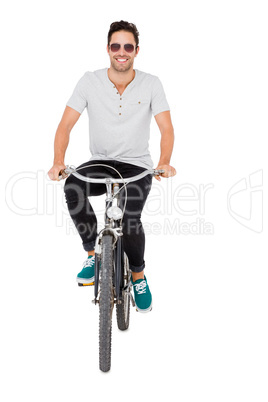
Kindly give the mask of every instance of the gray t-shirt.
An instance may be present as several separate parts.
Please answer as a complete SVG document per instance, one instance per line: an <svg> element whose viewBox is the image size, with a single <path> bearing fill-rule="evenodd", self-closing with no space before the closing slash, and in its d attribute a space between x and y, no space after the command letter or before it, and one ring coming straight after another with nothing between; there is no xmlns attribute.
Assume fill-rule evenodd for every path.
<svg viewBox="0 0 268 402"><path fill-rule="evenodd" d="M120 95L113 83L109 80L107 67L93 72L86 72L77 84L71 97L67 103L68 106L76 110L81 114L86 106L89 118L90 151L92 155L91 160L106 160L111 159L132 164L146 168L153 168L153 163L150 155L149 148L150 124L152 115L156 115L164 111L170 110L165 95L162 85L158 77L143 72L135 69L135 77L126 88L122 95Z"/></svg>

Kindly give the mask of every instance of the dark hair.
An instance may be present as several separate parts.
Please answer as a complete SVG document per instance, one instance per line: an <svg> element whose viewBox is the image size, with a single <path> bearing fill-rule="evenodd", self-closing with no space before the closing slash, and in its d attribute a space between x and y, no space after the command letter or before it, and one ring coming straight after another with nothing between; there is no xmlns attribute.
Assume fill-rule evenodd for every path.
<svg viewBox="0 0 268 402"><path fill-rule="evenodd" d="M139 33L135 24L124 21L122 20L118 22L113 22L110 26L110 28L108 34L108 46L110 43L111 37L114 32L120 31L122 30L130 32L134 35L134 37L136 45L137 47L139 44Z"/></svg>

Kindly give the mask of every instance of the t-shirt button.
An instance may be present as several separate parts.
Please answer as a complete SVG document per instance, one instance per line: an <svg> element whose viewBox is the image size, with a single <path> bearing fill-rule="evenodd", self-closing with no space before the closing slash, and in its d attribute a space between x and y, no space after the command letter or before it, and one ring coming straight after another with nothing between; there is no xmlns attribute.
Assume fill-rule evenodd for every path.
<svg viewBox="0 0 268 402"><path fill-rule="evenodd" d="M118 114L121 115L121 113Z"/></svg>
<svg viewBox="0 0 268 402"><path fill-rule="evenodd" d="M119 99L122 100L122 98Z"/></svg>

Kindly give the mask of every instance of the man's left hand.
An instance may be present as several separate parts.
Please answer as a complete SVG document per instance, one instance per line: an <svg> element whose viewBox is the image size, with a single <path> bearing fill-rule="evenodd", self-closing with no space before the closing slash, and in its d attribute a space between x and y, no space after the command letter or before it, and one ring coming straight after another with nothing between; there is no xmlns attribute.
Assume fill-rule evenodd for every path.
<svg viewBox="0 0 268 402"><path fill-rule="evenodd" d="M176 171L175 168L170 165L166 164L161 164L156 167L157 170L162 170L166 171L159 176L155 176L155 178L159 181L161 181L161 177L162 177L166 178L171 177L176 175Z"/></svg>

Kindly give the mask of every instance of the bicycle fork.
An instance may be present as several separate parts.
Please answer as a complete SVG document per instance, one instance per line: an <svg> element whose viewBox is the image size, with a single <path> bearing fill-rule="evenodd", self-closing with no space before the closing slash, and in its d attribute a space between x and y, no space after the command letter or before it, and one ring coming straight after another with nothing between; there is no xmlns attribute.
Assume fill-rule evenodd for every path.
<svg viewBox="0 0 268 402"><path fill-rule="evenodd" d="M113 234L115 240L114 243L114 287L115 291L114 298L115 298L114 302L120 304L121 302L122 292L129 294L132 305L135 307L135 302L133 296L131 292L132 285L131 280L131 275L127 278L127 282L126 286L122 289L121 285L122 275L125 275L125 273L121 271L124 270L124 255L122 247L122 242L121 235L122 237L121 228L104 228L98 235L96 239L95 250L95 276L94 295L95 299L91 301L95 304L99 303L98 297L99 291L99 278L101 263L101 243L103 235L108 234Z"/></svg>

